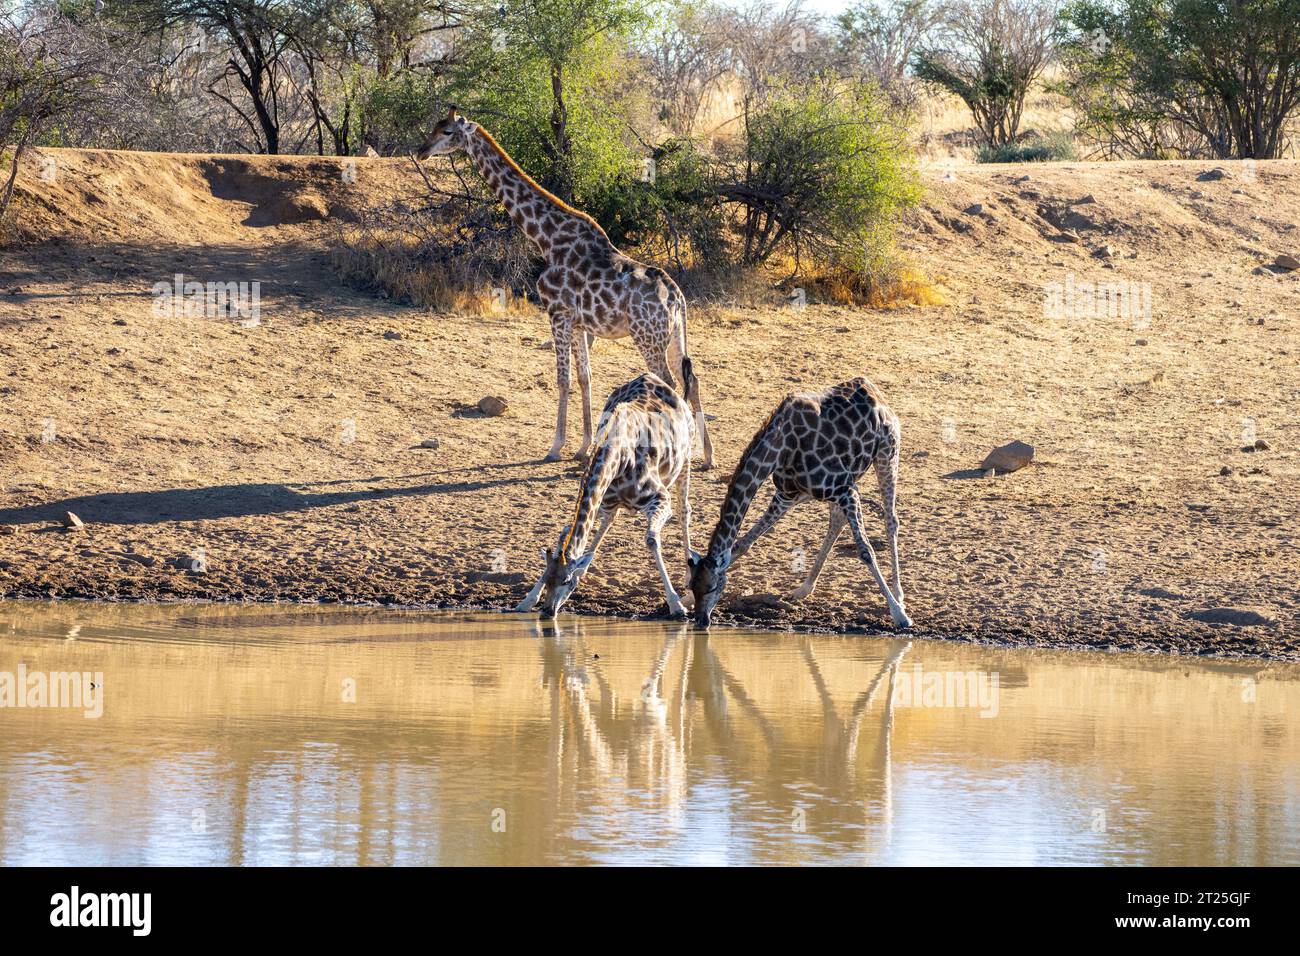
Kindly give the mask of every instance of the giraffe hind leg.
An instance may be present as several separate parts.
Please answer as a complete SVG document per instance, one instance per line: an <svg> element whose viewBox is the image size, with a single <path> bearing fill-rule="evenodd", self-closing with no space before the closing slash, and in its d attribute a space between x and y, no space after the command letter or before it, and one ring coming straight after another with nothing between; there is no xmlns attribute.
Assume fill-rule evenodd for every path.
<svg viewBox="0 0 1300 956"><path fill-rule="evenodd" d="M804 583L789 596L792 601L801 601L812 594L822 569L846 523L842 509L836 504L832 503L830 507L830 519L827 534Z"/></svg>
<svg viewBox="0 0 1300 956"><path fill-rule="evenodd" d="M673 586L663 558L660 543L660 532L673 513L666 489L653 499L644 510L648 525L646 537L646 542L661 578L669 613L674 617L685 616L685 609L679 596Z"/></svg>
<svg viewBox="0 0 1300 956"><path fill-rule="evenodd" d="M857 489L853 488L842 497L839 504L844 513L851 530L861 558L868 566L885 599L895 626L902 628L911 627L912 622L902 604L891 591L880 569L873 549L863 530L860 501Z"/></svg>
<svg viewBox="0 0 1300 956"><path fill-rule="evenodd" d="M902 588L897 535L899 525L896 512L896 490L899 456L898 446L895 442L890 454L877 457L875 467L880 488L887 533L891 554L893 593L900 606L905 602Z"/></svg>
<svg viewBox="0 0 1300 956"><path fill-rule="evenodd" d="M552 316L553 335L556 358L558 397L558 403L555 436L551 447L544 460L549 462L558 460L566 438L567 410L571 378L571 331L567 315L557 313Z"/></svg>

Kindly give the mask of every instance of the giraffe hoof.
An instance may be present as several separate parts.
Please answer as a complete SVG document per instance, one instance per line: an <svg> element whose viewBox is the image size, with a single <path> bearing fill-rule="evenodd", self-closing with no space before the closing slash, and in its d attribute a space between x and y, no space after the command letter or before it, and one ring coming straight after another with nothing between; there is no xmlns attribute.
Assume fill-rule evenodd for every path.
<svg viewBox="0 0 1300 956"><path fill-rule="evenodd" d="M560 455L556 452L550 452L542 460L543 463L552 463L560 460Z"/></svg>
<svg viewBox="0 0 1300 956"><path fill-rule="evenodd" d="M913 627L913 620L904 612L900 612L899 615L894 616L894 625L900 629L907 629Z"/></svg>

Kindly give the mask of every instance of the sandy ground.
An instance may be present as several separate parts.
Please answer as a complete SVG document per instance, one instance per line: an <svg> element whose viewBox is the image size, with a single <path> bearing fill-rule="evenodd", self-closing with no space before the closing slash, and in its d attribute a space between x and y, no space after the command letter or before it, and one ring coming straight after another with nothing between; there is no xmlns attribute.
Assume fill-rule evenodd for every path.
<svg viewBox="0 0 1300 956"><path fill-rule="evenodd" d="M554 364L542 316L430 314L339 283L324 246L334 219L419 186L408 164L358 159L354 183L336 160L219 158L50 150L21 176L21 219L35 240L0 250L0 596L331 601L506 609L525 592L573 502L577 463L541 463L554 424ZM916 636L1030 645L1112 648L1300 660L1300 563L1295 538L1300 500L1300 273L1267 266L1279 252L1300 255L1300 163L1225 164L1226 179L1198 181L1215 163L1065 164L930 170L927 203L906 230L905 249L950 292L948 305L872 311L831 307L695 310L689 330L720 467L692 476L695 545L705 545L730 470L756 427L785 393L866 374L881 387L904 424L900 511L904 577ZM734 624L840 631L890 631L882 599L844 537L813 596L798 606L784 601L825 532L825 508L802 505L736 567L718 618ZM577 612L651 616L665 610L637 520L621 518L570 607ZM205 281L261 281L261 323L155 314L152 287L178 273ZM593 352L595 402L640 370L636 353L624 342L598 344ZM1035 463L1016 473L985 479L976 467L991 448L1016 438L1036 446ZM1132 283L1133 311L1096 309L1077 294L1086 283ZM506 397L509 413L486 419L471 409L486 394ZM59 523L69 510L87 523L74 532Z"/></svg>

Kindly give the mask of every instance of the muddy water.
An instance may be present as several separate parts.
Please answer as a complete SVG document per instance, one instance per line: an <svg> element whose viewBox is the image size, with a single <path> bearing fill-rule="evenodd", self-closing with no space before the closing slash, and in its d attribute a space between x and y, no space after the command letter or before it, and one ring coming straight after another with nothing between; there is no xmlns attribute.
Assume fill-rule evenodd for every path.
<svg viewBox="0 0 1300 956"><path fill-rule="evenodd" d="M1300 864L1300 668L1137 656L989 650L950 644L720 630L705 637L684 626L563 618L553 627L523 617L281 607L0 605L0 863L98 864L989 863Z"/></svg>

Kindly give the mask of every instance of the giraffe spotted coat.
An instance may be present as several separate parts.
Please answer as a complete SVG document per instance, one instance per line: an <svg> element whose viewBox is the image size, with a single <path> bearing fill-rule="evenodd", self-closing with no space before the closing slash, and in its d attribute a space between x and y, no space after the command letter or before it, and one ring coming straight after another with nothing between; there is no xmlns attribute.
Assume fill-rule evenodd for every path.
<svg viewBox="0 0 1300 956"><path fill-rule="evenodd" d="M572 593L593 560L599 544L620 510L642 513L647 519L646 543L662 580L670 613L682 616L685 612L665 565L660 546L660 533L672 514L671 496L674 488L679 502L684 556L689 558L689 467L694 424L688 404L664 380L653 374L645 374L613 391L604 408L595 444L583 474L572 521L562 530L556 548L543 550L544 572L516 610L529 612L541 601L543 615L553 616ZM688 359L683 368L688 388L693 377Z"/></svg>
<svg viewBox="0 0 1300 956"><path fill-rule="evenodd" d="M707 553L689 558L697 624L706 627L725 586L727 570L795 504L811 499L830 503L831 511L828 533L804 584L791 596L797 601L811 594L822 567L845 525L849 525L862 560L868 565L885 598L896 626L911 626L904 604L899 565L895 497L900 447L900 422L869 379L858 377L820 392L788 394L752 439L732 477ZM872 547L863 530L858 480L874 464L882 496L893 571L893 591L885 582ZM758 489L769 476L775 490L769 506L748 533L738 539L740 527Z"/></svg>
<svg viewBox="0 0 1300 956"><path fill-rule="evenodd" d="M416 156L420 159L466 151L515 223L547 262L537 281L537 294L550 316L556 359L559 396L555 436L545 459L557 460L565 443L572 365L576 366L582 400L583 438L579 458L589 449L592 438L589 347L594 338L631 337L650 371L668 383L682 379L681 367L687 356L685 299L679 287L663 270L643 264L621 253L595 221L536 184L482 127L466 119L453 108L436 126ZM687 392L703 446L702 468L712 467L712 446L704 420L697 379Z"/></svg>

